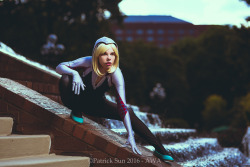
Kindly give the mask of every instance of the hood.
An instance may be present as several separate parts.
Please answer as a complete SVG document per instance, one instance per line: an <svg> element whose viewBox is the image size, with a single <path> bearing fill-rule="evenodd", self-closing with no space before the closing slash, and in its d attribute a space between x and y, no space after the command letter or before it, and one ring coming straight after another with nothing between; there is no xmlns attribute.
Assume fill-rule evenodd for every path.
<svg viewBox="0 0 250 167"><path fill-rule="evenodd" d="M104 36L104 37L99 38L95 43L93 50L94 52L94 50L100 43L111 44L115 44L118 49L118 45L110 38Z"/></svg>

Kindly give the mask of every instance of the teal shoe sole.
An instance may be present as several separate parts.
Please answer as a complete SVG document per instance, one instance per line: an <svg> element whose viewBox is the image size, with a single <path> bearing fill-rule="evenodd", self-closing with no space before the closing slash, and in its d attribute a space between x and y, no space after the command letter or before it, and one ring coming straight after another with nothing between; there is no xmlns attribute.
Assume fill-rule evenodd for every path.
<svg viewBox="0 0 250 167"><path fill-rule="evenodd" d="M153 154L159 158L165 161L169 161L173 162L174 160L171 156L167 155L160 154L160 153L155 150Z"/></svg>
<svg viewBox="0 0 250 167"><path fill-rule="evenodd" d="M83 118L77 117L75 116L71 113L70 117L76 122L80 124L83 124L84 121Z"/></svg>

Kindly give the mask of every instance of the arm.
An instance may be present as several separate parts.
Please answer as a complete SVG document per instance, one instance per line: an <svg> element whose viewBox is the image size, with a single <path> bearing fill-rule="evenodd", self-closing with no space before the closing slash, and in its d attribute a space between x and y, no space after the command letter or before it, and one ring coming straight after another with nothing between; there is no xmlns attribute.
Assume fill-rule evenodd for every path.
<svg viewBox="0 0 250 167"><path fill-rule="evenodd" d="M72 75L72 76L77 72L76 69L81 68L87 67L91 66L92 61L92 57L90 56L86 57L84 57L77 59L73 61L65 62L60 63L56 68L56 72L60 74L65 74Z"/></svg>
<svg viewBox="0 0 250 167"><path fill-rule="evenodd" d="M141 153L136 146L136 144L134 138L134 134L133 134L131 122L129 113L126 105L125 90L125 85L123 76L121 71L118 67L117 69L113 74L111 77L112 77L112 82L115 86L116 90L117 108L118 107L119 114L121 118L128 133L128 139L126 143L130 144L134 153L136 153L141 154Z"/></svg>
<svg viewBox="0 0 250 167"><path fill-rule="evenodd" d="M65 62L59 64L56 68L56 72L60 74L64 74L71 75L73 79L72 91L79 95L80 93L80 89L81 87L83 91L85 85L84 85L81 78L79 74L76 70L76 69L81 68L87 67L91 66L92 60L92 59L89 55L88 57L84 57L77 59L73 61Z"/></svg>

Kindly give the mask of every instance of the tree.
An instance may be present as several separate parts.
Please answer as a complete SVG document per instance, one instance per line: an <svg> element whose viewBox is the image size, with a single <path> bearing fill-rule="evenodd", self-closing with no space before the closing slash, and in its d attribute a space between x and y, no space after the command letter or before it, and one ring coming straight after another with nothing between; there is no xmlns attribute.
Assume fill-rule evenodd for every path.
<svg viewBox="0 0 250 167"><path fill-rule="evenodd" d="M166 98L161 102L162 106L165 110L159 114L165 114L169 117L184 117L183 113L186 110L188 102L188 87L185 75L184 67L183 62L180 58L169 54L167 50L163 48L159 48L151 44L147 44L140 41L138 42L126 43L128 42L119 43L120 61L120 65L124 75L126 83L126 93L129 103L140 105L152 105L152 100L150 97L150 93L157 83L161 83L162 87L164 88L166 93ZM152 112L159 113L159 111L150 111Z"/></svg>
<svg viewBox="0 0 250 167"><path fill-rule="evenodd" d="M57 35L61 43L65 44L66 50L67 60L76 58L80 56L91 54L92 48L96 39L102 36L107 35L111 36L111 32L109 29L109 22L114 21L121 23L123 19L123 17L119 10L118 6L119 0L83 0L85 1L77 0L70 1L62 0L33 0L19 1L5 0L0 2L0 15L1 23L0 32L1 40L8 45L14 48L18 52L26 56L36 60L40 60L40 48L46 41L47 36L52 33ZM106 18L105 13L109 11L111 15L110 18Z"/></svg>
<svg viewBox="0 0 250 167"><path fill-rule="evenodd" d="M246 133L247 127L249 123L249 117L248 118L247 115L249 116L250 109L250 93L248 93L248 94L242 97L238 98L235 99L233 108L230 111L228 115L230 128L229 128L218 133L217 137L219 142L221 146L226 147L237 147L241 149L242 149L242 141L243 137Z"/></svg>
<svg viewBox="0 0 250 167"><path fill-rule="evenodd" d="M239 0L241 1L245 1L248 5L249 7L250 3L250 0ZM250 21L250 17L249 15L246 19L246 21Z"/></svg>
<svg viewBox="0 0 250 167"><path fill-rule="evenodd" d="M250 81L249 82L250 69L248 65L250 63L249 50L250 29L243 26L240 28L235 27L231 28L226 26L211 26L211 28L209 29L196 39L191 39L191 38L183 40L170 48L171 53L177 57L180 57L184 62L186 74L190 95L190 104L186 112L190 123L195 122L201 122L201 112L204 108L203 103L208 96L212 94L217 94L224 97L228 104L228 108L232 108L233 101L236 97L240 97L249 91L249 87Z"/></svg>
<svg viewBox="0 0 250 167"><path fill-rule="evenodd" d="M241 0L239 1L245 1L249 6L250 4L250 0Z"/></svg>
<svg viewBox="0 0 250 167"><path fill-rule="evenodd" d="M202 110L202 115L204 122L204 124L207 129L211 129L220 126L229 124L227 123L228 119L227 102L220 96L216 95L212 95L208 97L204 103L205 107L203 111Z"/></svg>
<svg viewBox="0 0 250 167"><path fill-rule="evenodd" d="M234 119L231 120L231 123L233 127L240 128L246 128L248 124L249 126L250 120L250 93L247 93L246 95L236 99L234 103L234 106L231 111L232 115L234 115ZM235 118L239 118L240 119L235 119Z"/></svg>

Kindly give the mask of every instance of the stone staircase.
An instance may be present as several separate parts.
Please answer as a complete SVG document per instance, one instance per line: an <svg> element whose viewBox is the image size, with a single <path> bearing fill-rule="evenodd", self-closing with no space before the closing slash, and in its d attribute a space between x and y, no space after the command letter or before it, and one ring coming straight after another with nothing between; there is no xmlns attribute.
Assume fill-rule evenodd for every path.
<svg viewBox="0 0 250 167"><path fill-rule="evenodd" d="M51 154L49 154L51 145L51 139L49 135L27 135L11 134L12 130L13 123L13 119L9 117L0 117L0 167L27 167L25 166L34 167L65 167L73 166L76 167L90 167L90 160L88 157L72 156L66 156Z"/></svg>
<svg viewBox="0 0 250 167"><path fill-rule="evenodd" d="M59 155L90 157L90 167L115 167L113 166L125 167L129 166L134 167L177 167L181 165L174 163L166 163L157 159L153 154L153 152L143 147L138 146L143 156L136 155L132 152L131 147L125 147L126 138L122 137L111 130L99 124L99 120L92 117L85 117L84 124L82 125L75 123L70 117L70 110L62 105L59 94L58 85L60 77L55 71L40 64L29 60L22 56L14 53L12 49L4 49L0 47L0 116L6 116L14 118L14 123L12 132L15 133L28 135L41 134L48 134L51 138L51 145L50 152ZM63 165L52 165L61 167ZM50 166L46 164L40 166ZM41 159L37 161L46 161ZM129 165L125 162L131 163ZM70 166L76 166L74 164ZM26 164L25 166L30 166Z"/></svg>
<svg viewBox="0 0 250 167"><path fill-rule="evenodd" d="M12 133L27 135L42 134L48 134L51 138L51 144L50 153L53 153L57 155L72 156L81 156L90 158L90 166L97 167L116 167L114 166L124 167L128 166L126 162L130 163L129 166L133 167L179 167L180 165L174 162L170 163L165 163L153 155L153 152L143 147L138 146L143 156L137 155L132 152L131 147L125 147L126 138L120 136L109 129L85 117L85 121L83 125L77 123L70 119L70 110L35 91L28 88L9 79L0 77L0 116L6 116L14 118L14 123ZM23 161L27 163L27 158ZM41 159L37 161L46 161ZM47 164L41 166L48 166ZM1 161L0 164L4 164Z"/></svg>
<svg viewBox="0 0 250 167"><path fill-rule="evenodd" d="M250 167L250 159L245 157L237 148L222 148L218 143L217 139L198 137L195 130L191 129L178 129L162 128L157 115L148 113L147 114L139 112L137 116L145 121L150 130L163 142L165 148L174 154L173 156L177 163L167 164L163 162L153 161L158 160L152 154L154 148L141 141L138 146L143 153L144 157L135 156L129 149L122 146L125 142L126 130L121 127L122 123L107 121L110 124L99 125L86 117L84 126L78 125L69 118L69 110L55 102L61 103L57 86L60 76L52 70L44 69L40 66L31 65L31 63L26 61L24 57L15 56L2 52L0 47L0 78L0 108L0 115L9 115L15 119L15 125L13 129L24 134L34 134L34 132L41 134L40 131L50 134L53 143L50 149L50 137L44 135L37 135L33 136L36 141L41 140L49 142L47 146L48 150L40 154L30 155L22 154L13 158L4 158L6 152L1 152L7 146L11 151L9 144L2 144L2 138L13 136L20 137L20 135L10 135L11 128L5 132L8 126L12 127L13 122L8 125L8 119L4 120L0 119L0 155L0 166L63 166L78 166L72 163L78 163L80 157L61 156L49 154L49 150L54 153L64 155L78 155L91 157L91 166L96 167L112 167L117 166L121 167L134 166L136 167L169 166L173 167L182 165L185 167ZM129 157L133 160L140 160L141 163L132 163L128 165L122 162ZM118 159L120 163L107 164L105 160L114 160ZM18 82L26 87L23 87L6 78L9 78ZM21 149L32 140L26 141L24 145L20 145L19 149ZM71 164L62 165L71 158ZM8 142L14 145L14 137ZM103 162L95 162L95 160L104 160ZM37 147L34 142L32 149ZM151 119L144 119L149 116ZM26 135L22 138L29 137ZM14 152L18 152L16 148ZM2 130L3 126L5 130Z"/></svg>

